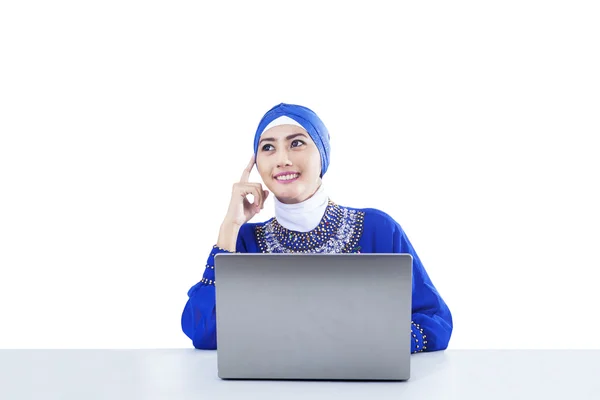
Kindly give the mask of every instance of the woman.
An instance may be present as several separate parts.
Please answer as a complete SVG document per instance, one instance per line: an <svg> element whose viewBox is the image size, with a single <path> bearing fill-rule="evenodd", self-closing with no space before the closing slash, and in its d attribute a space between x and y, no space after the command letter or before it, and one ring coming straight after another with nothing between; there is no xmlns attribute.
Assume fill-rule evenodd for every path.
<svg viewBox="0 0 600 400"><path fill-rule="evenodd" d="M346 253L410 253L413 258L413 286L411 340L412 353L447 349L453 327L451 312L434 286L409 240L400 225L384 212L373 208L359 209L338 205L328 198L321 179L328 169L330 151L328 130L318 116L306 107L282 103L269 110L260 121L254 140L254 153L239 182L234 184L228 210L220 228L217 242L210 253L202 280L189 290L187 303L182 316L182 327L185 334L192 340L194 347L201 349L216 349L216 330L214 256L222 252L267 253L293 252ZM263 223L248 223L259 212L270 193L274 195L275 217ZM259 183L248 182L250 174L255 163L267 190ZM251 194L254 199L251 204L247 198Z"/></svg>

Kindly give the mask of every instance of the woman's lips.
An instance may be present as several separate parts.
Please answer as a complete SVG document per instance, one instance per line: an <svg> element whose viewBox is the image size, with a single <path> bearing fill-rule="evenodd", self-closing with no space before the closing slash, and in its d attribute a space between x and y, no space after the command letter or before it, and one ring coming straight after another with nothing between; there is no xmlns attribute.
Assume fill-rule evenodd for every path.
<svg viewBox="0 0 600 400"><path fill-rule="evenodd" d="M294 182L299 179L300 174L298 173L291 173L289 174L282 174L278 175L274 178L278 183L285 184L289 184Z"/></svg>

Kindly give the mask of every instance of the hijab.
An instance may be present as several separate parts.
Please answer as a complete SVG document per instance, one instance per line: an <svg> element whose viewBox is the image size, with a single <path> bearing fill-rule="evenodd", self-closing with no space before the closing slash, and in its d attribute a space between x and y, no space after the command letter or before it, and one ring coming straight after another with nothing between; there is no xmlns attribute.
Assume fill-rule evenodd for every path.
<svg viewBox="0 0 600 400"><path fill-rule="evenodd" d="M254 139L254 152L256 156L261 135L267 130L275 126L286 124L296 125L305 129L315 144L320 154L321 162L321 178L325 174L328 168L330 159L330 138L328 130L315 112L303 106L291 104L281 103L268 111L261 120L256 131ZM321 221L326 210L329 200L322 182L315 194L303 202L292 204L281 203L274 195L275 211L275 217L278 223L288 230L300 232L308 232L317 227Z"/></svg>
<svg viewBox="0 0 600 400"><path fill-rule="evenodd" d="M315 144L320 154L321 162L321 178L325 174L328 168L330 160L330 136L328 131L324 124L315 112L303 106L291 104L281 103L268 111L261 120L256 131L254 139L254 153L256 157L258 150L258 146L262 133L274 126L285 124L291 124L299 126L305 129Z"/></svg>

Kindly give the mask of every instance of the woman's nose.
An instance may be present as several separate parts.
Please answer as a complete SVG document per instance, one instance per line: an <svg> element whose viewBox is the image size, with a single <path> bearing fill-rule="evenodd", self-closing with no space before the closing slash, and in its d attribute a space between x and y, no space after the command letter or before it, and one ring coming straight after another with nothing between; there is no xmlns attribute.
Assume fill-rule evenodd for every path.
<svg viewBox="0 0 600 400"><path fill-rule="evenodd" d="M280 168L286 166L292 165L292 164L289 158L288 153L287 151L280 151L278 155L277 164L278 167Z"/></svg>

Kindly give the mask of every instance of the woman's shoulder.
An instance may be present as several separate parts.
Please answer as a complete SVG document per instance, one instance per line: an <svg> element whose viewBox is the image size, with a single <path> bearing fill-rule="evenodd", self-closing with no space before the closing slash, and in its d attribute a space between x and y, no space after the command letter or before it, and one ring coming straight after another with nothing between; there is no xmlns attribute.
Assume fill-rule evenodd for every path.
<svg viewBox="0 0 600 400"><path fill-rule="evenodd" d="M367 207L361 208L346 206L339 206L342 208L350 211L356 213L362 213L365 227L366 228L388 229L392 231L400 228L400 224L388 213L380 209L371 207Z"/></svg>
<svg viewBox="0 0 600 400"><path fill-rule="evenodd" d="M247 222L243 224L240 228L240 234L251 233L255 232L256 229L264 226L268 223L274 220L274 218L269 218L268 220L260 222Z"/></svg>

